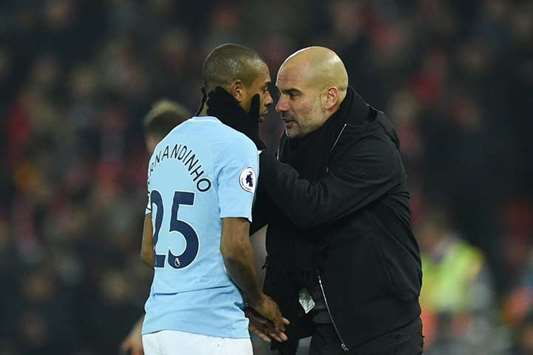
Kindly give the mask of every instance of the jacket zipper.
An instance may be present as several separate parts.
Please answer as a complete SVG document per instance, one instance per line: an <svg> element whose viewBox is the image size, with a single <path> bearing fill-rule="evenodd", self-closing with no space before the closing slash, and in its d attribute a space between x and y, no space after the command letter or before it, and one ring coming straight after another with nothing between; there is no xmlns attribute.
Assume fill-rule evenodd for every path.
<svg viewBox="0 0 533 355"><path fill-rule="evenodd" d="M343 132L347 125L346 123L345 123L340 131L333 144L331 148L330 149L330 153L331 153L337 144ZM328 161L328 165L326 167L326 173L330 172L329 171L329 158Z"/></svg>
<svg viewBox="0 0 533 355"><path fill-rule="evenodd" d="M340 342L341 347L344 352L348 352L349 350L348 346L347 346L343 340L339 330L333 317L327 300L320 275L321 274L318 274L318 278L319 284L323 298L325 303L326 309L331 320L335 331L338 338Z"/></svg>
<svg viewBox="0 0 533 355"><path fill-rule="evenodd" d="M347 123L345 123L341 129L332 146L330 149L330 151L331 153L337 144L343 132L347 125Z"/></svg>

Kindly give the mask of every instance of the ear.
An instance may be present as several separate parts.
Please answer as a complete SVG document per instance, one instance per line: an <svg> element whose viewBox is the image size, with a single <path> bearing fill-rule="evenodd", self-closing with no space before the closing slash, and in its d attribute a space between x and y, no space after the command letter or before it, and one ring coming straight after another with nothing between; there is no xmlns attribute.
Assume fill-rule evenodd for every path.
<svg viewBox="0 0 533 355"><path fill-rule="evenodd" d="M245 94L245 89L243 84L241 80L234 80L230 86L229 91L230 93L239 103L243 101Z"/></svg>
<svg viewBox="0 0 533 355"><path fill-rule="evenodd" d="M339 98L339 92L337 87L329 87L323 96L322 102L325 110L330 110L336 106L338 102Z"/></svg>

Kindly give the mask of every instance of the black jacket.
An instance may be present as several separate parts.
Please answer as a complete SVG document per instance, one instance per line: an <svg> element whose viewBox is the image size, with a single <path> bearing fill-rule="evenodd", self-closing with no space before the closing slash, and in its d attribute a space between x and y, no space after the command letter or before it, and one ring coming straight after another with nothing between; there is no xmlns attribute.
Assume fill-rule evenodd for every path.
<svg viewBox="0 0 533 355"><path fill-rule="evenodd" d="M298 302L298 289L317 285L320 277L327 302L341 341L350 349L356 348L376 337L408 324L420 315L418 298L421 286L421 268L418 245L411 230L409 202L405 170L400 155L398 139L388 118L365 103L353 89L349 88L348 93L340 108L320 129L301 139L282 138L277 159L266 151L260 155L260 175L253 229L268 223L267 240L267 268L264 291L278 302L283 314L293 322L288 330L290 338L309 336L310 326Z"/></svg>

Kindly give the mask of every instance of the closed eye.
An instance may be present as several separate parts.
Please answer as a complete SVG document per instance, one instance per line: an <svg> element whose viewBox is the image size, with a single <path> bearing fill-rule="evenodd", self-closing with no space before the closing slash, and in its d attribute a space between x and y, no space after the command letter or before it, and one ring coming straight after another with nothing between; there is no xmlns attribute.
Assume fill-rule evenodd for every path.
<svg viewBox="0 0 533 355"><path fill-rule="evenodd" d="M285 90L282 90L281 93L286 95L289 96L290 99L293 99L301 95L302 94L301 91L300 91L296 89L289 89Z"/></svg>

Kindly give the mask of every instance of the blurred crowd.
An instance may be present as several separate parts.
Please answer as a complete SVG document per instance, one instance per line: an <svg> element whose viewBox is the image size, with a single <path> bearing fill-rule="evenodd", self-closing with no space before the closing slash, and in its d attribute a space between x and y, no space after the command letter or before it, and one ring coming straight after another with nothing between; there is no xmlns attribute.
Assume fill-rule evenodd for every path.
<svg viewBox="0 0 533 355"><path fill-rule="evenodd" d="M397 127L410 180L413 219L422 250L425 274L422 301L427 354L533 354L533 146L530 135L533 130L533 1L522 0L283 0L259 1L85 0L3 0L0 9L0 354L117 354L120 341L141 312L151 275L138 259L145 200L147 153L143 142L142 118L154 101L163 97L178 101L194 112L199 103L201 63L211 48L226 41L244 44L256 49L266 59L274 76L282 60L296 49L311 45L324 45L337 51L349 70L351 84L372 105L387 112ZM260 129L268 145L275 148L282 128L274 111Z"/></svg>

